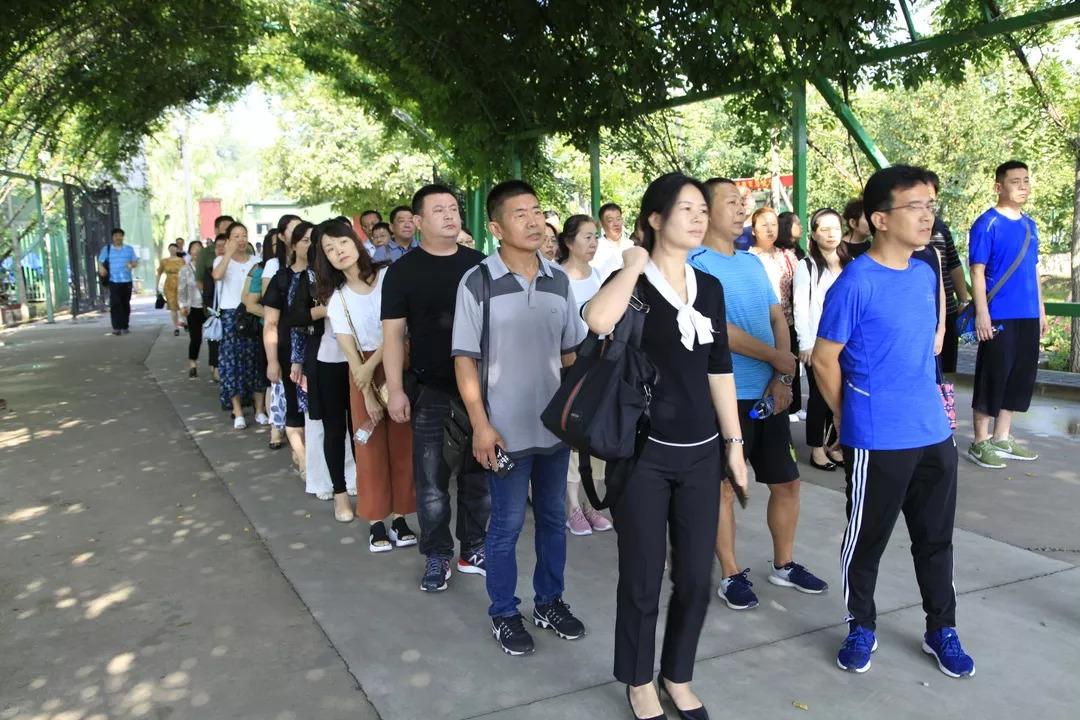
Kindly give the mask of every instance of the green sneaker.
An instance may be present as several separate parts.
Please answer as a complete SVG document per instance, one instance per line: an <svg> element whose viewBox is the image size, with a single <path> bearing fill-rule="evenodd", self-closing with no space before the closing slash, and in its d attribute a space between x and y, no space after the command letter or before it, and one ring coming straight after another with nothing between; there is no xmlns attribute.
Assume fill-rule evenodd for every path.
<svg viewBox="0 0 1080 720"><path fill-rule="evenodd" d="M999 441L992 441L993 449L999 457L1014 459L1022 461L1032 461L1038 459L1038 454L1033 452L1016 442L1015 438L1010 435L1005 440Z"/></svg>
<svg viewBox="0 0 1080 720"><path fill-rule="evenodd" d="M999 454L997 447L988 439L977 443L972 443L969 448L968 453L968 458L973 462L981 467L994 469L1006 467Z"/></svg>

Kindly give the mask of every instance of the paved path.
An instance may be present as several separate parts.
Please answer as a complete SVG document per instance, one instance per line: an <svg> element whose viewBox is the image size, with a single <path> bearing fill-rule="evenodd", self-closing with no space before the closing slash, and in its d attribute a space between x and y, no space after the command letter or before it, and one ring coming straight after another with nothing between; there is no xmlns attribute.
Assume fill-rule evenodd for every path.
<svg viewBox="0 0 1080 720"><path fill-rule="evenodd" d="M430 597L417 591L423 560L411 549L375 556L365 551L366 527L334 523L330 504L306 496L284 453L267 451L265 432L232 430L209 382L185 379L182 339L140 325L128 338L101 337L102 327L24 329L0 339L19 344L0 350L0 392L13 411L0 419L0 626L0 720L40 717L308 718L373 716L368 697L383 718L626 718L622 689L611 678L615 551L614 534L570 539L566 598L589 624L590 636L573 644L538 634L536 655L518 660L502 656L486 631L486 597L481 579L454 575L449 592ZM833 654L844 635L837 558L843 526L842 476L805 468L804 498L798 558L828 579L834 590L820 597L803 596L763 581L769 550L761 487L740 517L739 548L763 603L756 611L736 614L714 601L699 649L696 688L717 717L740 718L1007 718L1032 714L1053 720L1079 717L1080 689L1071 679L1080 665L1079 571L1080 444L1067 430L1080 416L1080 405L1059 402L1027 417L1022 427L1045 458L1031 465L993 473L962 462L956 578L962 637L979 665L976 679L948 680L919 650L922 614L902 526L884 559L878 591L880 648L870 673L856 677L836 670ZM519 593L530 611L531 524L521 538ZM118 411L106 412L106 393Z"/></svg>

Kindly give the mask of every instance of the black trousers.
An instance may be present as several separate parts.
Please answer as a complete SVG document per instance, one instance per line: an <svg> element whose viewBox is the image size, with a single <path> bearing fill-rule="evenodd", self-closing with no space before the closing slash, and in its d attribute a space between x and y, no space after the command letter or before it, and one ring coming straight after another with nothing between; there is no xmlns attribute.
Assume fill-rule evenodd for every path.
<svg viewBox="0 0 1080 720"><path fill-rule="evenodd" d="M208 354L208 364L210 368L218 368L219 357L220 341L212 340L207 340Z"/></svg>
<svg viewBox="0 0 1080 720"><path fill-rule="evenodd" d="M955 312L946 314L944 341L943 348L940 356L943 373L955 373L957 368L958 354L958 335L956 329L956 321L958 317L958 313Z"/></svg>
<svg viewBox="0 0 1080 720"><path fill-rule="evenodd" d="M202 343L202 329L205 318L204 310L201 308L189 308L187 319L187 323L189 338L188 356L190 361L197 361Z"/></svg>
<svg viewBox="0 0 1080 720"><path fill-rule="evenodd" d="M121 283L113 282L109 284L110 300L110 308L111 324L114 331L129 329L132 288L132 282Z"/></svg>
<svg viewBox="0 0 1080 720"><path fill-rule="evenodd" d="M317 386L320 397L320 403L324 428L323 450L334 492L338 494L346 492L345 469L345 446L343 438L347 432L351 436L350 379L348 363L331 363L317 362L316 371L319 377Z"/></svg>
<svg viewBox="0 0 1080 720"><path fill-rule="evenodd" d="M806 375L808 382L808 390L806 426L805 430L807 445L812 448L826 447L836 440L833 414L819 390L812 367L806 366Z"/></svg>
<svg viewBox="0 0 1080 720"><path fill-rule="evenodd" d="M801 364L797 362L792 384L792 402L786 412L789 414L794 414L802 409L801 381L801 376L799 370ZM793 354L798 355L798 340L794 325L789 325L790 348Z"/></svg>
<svg viewBox="0 0 1080 720"><path fill-rule="evenodd" d="M904 450L866 450L842 447L846 466L848 523L844 538L841 557L843 589L850 626L860 625L873 631L877 625L874 598L879 563L899 514L903 511L908 528L915 571L921 594L928 632L955 625L956 598L953 583L953 537L957 484L957 449L952 436L936 445Z"/></svg>
<svg viewBox="0 0 1080 720"><path fill-rule="evenodd" d="M672 544L671 576L673 588L668 611L660 665L663 677L680 684L691 681L699 637L711 598L711 579L719 509L722 466L719 440L695 447L672 447L649 440L612 513L617 534L619 557L615 643L614 676L618 681L635 687L653 681L656 625L666 554L666 541L669 536Z"/></svg>

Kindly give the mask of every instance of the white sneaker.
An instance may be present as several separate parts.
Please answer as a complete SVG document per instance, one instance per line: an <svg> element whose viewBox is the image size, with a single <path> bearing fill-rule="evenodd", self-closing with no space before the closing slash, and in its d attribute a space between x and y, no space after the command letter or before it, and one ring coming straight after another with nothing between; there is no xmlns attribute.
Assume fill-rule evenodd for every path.
<svg viewBox="0 0 1080 720"><path fill-rule="evenodd" d="M797 423L799 422L801 418L800 418L798 413L792 413L790 414L789 415L789 421L792 423Z"/></svg>
<svg viewBox="0 0 1080 720"><path fill-rule="evenodd" d="M796 413L797 415L801 421L805 421L807 417L807 414L805 410L800 410Z"/></svg>
<svg viewBox="0 0 1080 720"><path fill-rule="evenodd" d="M322 492L316 493L316 499L323 501L328 501L333 500L334 494L331 490L326 492Z"/></svg>
<svg viewBox="0 0 1080 720"><path fill-rule="evenodd" d="M246 422L243 416L234 418L234 428L239 430L246 429Z"/></svg>
<svg viewBox="0 0 1080 720"><path fill-rule="evenodd" d="M264 413L260 413L256 415L255 420L257 424L262 425L269 425L269 420L268 416Z"/></svg>

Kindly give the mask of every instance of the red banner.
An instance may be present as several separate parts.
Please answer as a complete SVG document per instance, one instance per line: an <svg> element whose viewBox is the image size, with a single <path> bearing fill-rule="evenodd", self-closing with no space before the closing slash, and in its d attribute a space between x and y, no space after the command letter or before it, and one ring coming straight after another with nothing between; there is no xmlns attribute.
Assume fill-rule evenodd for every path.
<svg viewBox="0 0 1080 720"><path fill-rule="evenodd" d="M734 180L737 187L746 187L753 191L771 190L772 177L759 177L757 178L743 178ZM793 174L781 174L780 179L781 185L785 187L793 187Z"/></svg>

